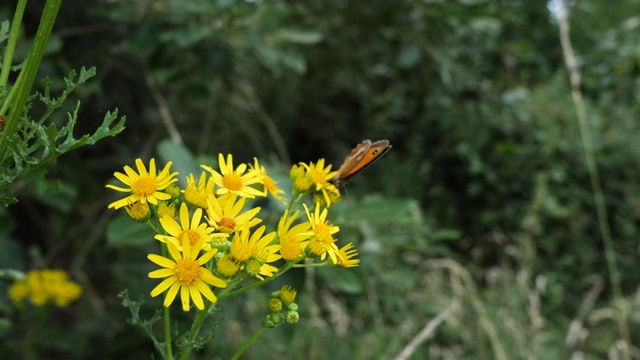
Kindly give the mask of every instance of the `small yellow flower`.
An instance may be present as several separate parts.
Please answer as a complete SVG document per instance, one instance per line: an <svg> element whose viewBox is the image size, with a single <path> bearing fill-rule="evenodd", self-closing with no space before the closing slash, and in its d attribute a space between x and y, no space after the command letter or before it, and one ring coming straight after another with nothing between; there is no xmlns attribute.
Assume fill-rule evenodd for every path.
<svg viewBox="0 0 640 360"><path fill-rule="evenodd" d="M9 295L13 302L18 306L23 306L24 300L29 299L32 304L36 306L43 306L46 302L51 301L58 307L65 307L72 301L78 298L82 292L81 286L74 282L68 279L68 274L63 270L55 270L44 269L30 271L24 280L12 284L9 290Z"/></svg>
<svg viewBox="0 0 640 360"><path fill-rule="evenodd" d="M304 252L307 247L310 235L303 235L310 230L311 226L310 222L304 222L291 227L292 224L299 215L299 211L294 212L290 217L287 209L279 221L277 231L280 244L280 253L285 261L296 261L300 259L304 256Z"/></svg>
<svg viewBox="0 0 640 360"><path fill-rule="evenodd" d="M208 251L211 247L211 243L214 238L229 236L227 234L219 233L213 233L214 229L210 227L205 223L201 223L203 210L201 208L197 208L194 213L192 218L190 219L189 211L186 203L182 203L179 212L180 225L174 218L165 216L160 219L160 223L164 229L169 235L162 235L158 234L153 238L165 243L171 243L179 249L181 249L181 245L184 239L188 240L191 246L195 246L202 238L204 242L203 248Z"/></svg>
<svg viewBox="0 0 640 360"><path fill-rule="evenodd" d="M282 301L280 299L276 298L271 298L268 303L268 308L270 312L275 313L282 311L283 305Z"/></svg>
<svg viewBox="0 0 640 360"><path fill-rule="evenodd" d="M182 252L171 242L167 243L168 249L173 260L156 254L149 254L146 258L163 268L148 273L149 278L166 278L151 291L151 296L155 297L166 291L166 295L163 305L167 308L174 300L179 290L183 311L188 311L191 299L198 309L203 310L204 306L202 295L213 303L217 302L217 298L214 294L209 285L221 288L227 287L227 283L213 275L204 265L211 260L218 250L214 248L199 256L204 244L205 238L201 237L197 243L192 246L187 236L182 238Z"/></svg>
<svg viewBox="0 0 640 360"><path fill-rule="evenodd" d="M295 289L290 286L286 285L283 285L279 292L279 296L280 300L284 303L285 307L294 302L297 292Z"/></svg>
<svg viewBox="0 0 640 360"><path fill-rule="evenodd" d="M259 271L259 275L270 276L278 270L274 266L267 264L282 259L278 252L280 244L271 244L277 233L273 232L263 235L267 227L261 226L252 232L246 227L235 233L234 237L231 243L230 253L235 260L239 262L246 262L252 259L258 261L261 265ZM262 276L256 276L262 280Z"/></svg>
<svg viewBox="0 0 640 360"><path fill-rule="evenodd" d="M228 256L225 256L219 259L216 263L216 269L218 274L224 278L229 278L234 275L239 271L240 267L237 262Z"/></svg>
<svg viewBox="0 0 640 360"><path fill-rule="evenodd" d="M360 260L355 258L358 254L353 243L349 243L338 250L337 255L337 261L336 265L342 267L348 268L349 267L355 267L359 265Z"/></svg>
<svg viewBox="0 0 640 360"><path fill-rule="evenodd" d="M252 168L259 172L263 178L262 182L264 187L265 195L268 193L272 195L275 199L285 204L287 203L286 199L281 195L285 195L285 191L281 189L277 186L277 182L272 179L267 173L265 166L260 166L257 158L254 158L254 164Z"/></svg>
<svg viewBox="0 0 640 360"><path fill-rule="evenodd" d="M145 222L149 218L150 214L150 209L148 203L144 202L137 202L137 203L130 205L125 206L125 209L128 215L134 220L140 222Z"/></svg>
<svg viewBox="0 0 640 360"><path fill-rule="evenodd" d="M226 233L232 233L246 226L252 227L260 223L262 220L255 217L262 208L256 207L243 212L242 211L244 207L246 199L229 193L218 198L212 195L208 198L207 220L212 227L221 232Z"/></svg>
<svg viewBox="0 0 640 360"><path fill-rule="evenodd" d="M124 167L125 174L115 171L114 176L129 188L124 188L108 184L106 187L114 190L132 194L125 198L114 202L108 205L108 208L112 208L116 209L139 202L148 202L157 205L159 200L169 200L172 196L162 191L176 181L177 172L170 173L171 162L170 161L158 175L156 172L155 159L151 158L148 172L141 159L136 159L137 173L129 166Z"/></svg>
<svg viewBox="0 0 640 360"><path fill-rule="evenodd" d="M330 172L332 166L330 163L325 169L324 163L324 159L319 159L317 163L315 164L312 162L308 164L302 163L301 164L306 170L310 177L313 183L316 187L316 191L318 191L325 187L330 185L329 181L334 177L337 171Z"/></svg>
<svg viewBox="0 0 640 360"><path fill-rule="evenodd" d="M214 194L215 183L211 177L208 180L205 172L202 173L197 183L193 174L189 174L187 178L187 184L186 188L184 192L185 200L189 203L205 209L207 208L207 200L210 194Z"/></svg>
<svg viewBox="0 0 640 360"><path fill-rule="evenodd" d="M209 166L201 165L202 168L210 172L215 183L219 188L216 192L217 195L222 195L227 193L231 193L248 198L253 198L256 196L265 196L263 192L252 187L252 185L258 184L262 182L262 176L259 172L254 170L246 172L248 166L242 162L235 170L233 164L233 159L231 154L227 155L227 160L225 161L223 154L219 154L219 162L220 174Z"/></svg>
<svg viewBox="0 0 640 360"><path fill-rule="evenodd" d="M305 166L299 165L293 165L290 172L290 177L293 184L293 189L294 193L303 193L308 191L311 187L313 185L311 177L307 174Z"/></svg>
<svg viewBox="0 0 640 360"><path fill-rule="evenodd" d="M341 200L341 195L339 190L332 184L328 184L330 185L324 187L318 192L314 195L313 202L322 207L328 207L335 204Z"/></svg>
<svg viewBox="0 0 640 360"><path fill-rule="evenodd" d="M162 201L158 206L156 211L157 211L158 218L161 218L166 216L172 218L175 216L175 204L166 201Z"/></svg>
<svg viewBox="0 0 640 360"><path fill-rule="evenodd" d="M339 227L331 224L327 221L328 210L326 208L320 213L320 206L315 206L315 211L312 215L306 205L307 204L303 204L306 213L312 228L311 231L303 233L305 235L310 235L311 237L309 245L309 249L315 254L320 256L323 261L327 253L328 253L333 263L337 264L337 257L338 249L335 244L336 240L332 236L339 231Z"/></svg>

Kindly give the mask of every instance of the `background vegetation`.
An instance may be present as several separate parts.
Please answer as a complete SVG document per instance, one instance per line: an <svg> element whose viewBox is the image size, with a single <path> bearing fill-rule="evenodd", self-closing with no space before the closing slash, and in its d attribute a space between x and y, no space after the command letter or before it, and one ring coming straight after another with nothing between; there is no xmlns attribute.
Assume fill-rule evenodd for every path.
<svg viewBox="0 0 640 360"><path fill-rule="evenodd" d="M0 333L0 350L19 359L30 348L36 358L95 359L148 358L154 349L143 333L125 322L128 315L116 294L126 288L133 296L148 295L153 284L145 275L152 266L144 259L152 245L109 236L109 226L116 213L105 208L115 195L103 188L114 173L137 158L175 159L178 144L203 159L227 152L246 162L258 155L285 184L291 163L325 158L336 166L361 139L390 139L393 150L348 186L348 197L336 209L334 222L341 227L341 240L357 242L362 262L355 270L300 272L286 279L300 288L302 323L264 333L246 358L383 359L395 357L435 316L444 320L414 352L414 359L566 359L576 355L589 360L620 356L620 340L610 280L556 22L544 2L486 0L297 2L283 1L127 0L64 2L39 76L50 76L59 92L70 69L95 66L99 75L74 93L82 102L76 132L89 133L100 124L105 112L114 108L127 117L126 130L118 136L65 155L49 168L47 178L57 180L57 189L15 184L19 203L0 210L0 267L28 269L43 265L65 268L84 287L83 297L68 308L31 320L10 307L0 311L11 323ZM638 234L640 207L640 131L638 99L640 3L579 0L569 7L572 39L582 72L584 93L610 224L635 359L640 357ZM229 313L219 337L196 357L226 359L261 322L267 295L255 292L226 307ZM42 10L41 2L31 1L26 11L21 49L26 56ZM14 4L0 4L0 20L11 19Z"/></svg>

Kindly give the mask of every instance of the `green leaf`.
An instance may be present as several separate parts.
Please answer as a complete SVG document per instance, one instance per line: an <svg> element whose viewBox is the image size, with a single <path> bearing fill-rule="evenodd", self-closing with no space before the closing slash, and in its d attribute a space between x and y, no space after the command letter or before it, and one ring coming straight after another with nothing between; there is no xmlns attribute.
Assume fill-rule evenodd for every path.
<svg viewBox="0 0 640 360"><path fill-rule="evenodd" d="M326 281L346 293L354 295L364 293L363 271L360 267L348 268L328 267L318 268L318 275Z"/></svg>
<svg viewBox="0 0 640 360"><path fill-rule="evenodd" d="M0 42L4 42L9 36L9 30L10 24L8 20L6 20L1 23L0 24Z"/></svg>
<svg viewBox="0 0 640 360"><path fill-rule="evenodd" d="M112 218L107 226L106 233L107 243L112 246L118 247L131 246L137 246L146 245L154 241L155 232L146 224L137 222L132 219L126 214L118 214Z"/></svg>
<svg viewBox="0 0 640 360"><path fill-rule="evenodd" d="M180 144L177 144L170 140L166 139L158 143L157 151L162 162L165 164L172 160L172 170L179 172L178 181L178 185L181 187L186 187L186 178L189 174L193 174L197 179L203 170L199 166L194 156L187 148Z"/></svg>
<svg viewBox="0 0 640 360"><path fill-rule="evenodd" d="M289 29L281 29L276 31L274 35L278 38L287 41L300 44L315 44L323 40L323 35L319 31L311 30Z"/></svg>
<svg viewBox="0 0 640 360"><path fill-rule="evenodd" d="M365 221L369 222L396 223L415 223L421 221L420 207L417 201L413 199L385 198L386 197L375 197L365 198L363 202L356 204L348 204L344 201L334 207L336 215L340 221L354 222Z"/></svg>

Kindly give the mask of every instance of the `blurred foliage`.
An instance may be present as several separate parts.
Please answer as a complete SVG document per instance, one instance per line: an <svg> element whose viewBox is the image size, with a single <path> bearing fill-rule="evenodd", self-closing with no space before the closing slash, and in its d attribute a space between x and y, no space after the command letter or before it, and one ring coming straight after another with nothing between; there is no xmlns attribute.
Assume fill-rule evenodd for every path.
<svg viewBox="0 0 640 360"><path fill-rule="evenodd" d="M451 314L427 342L415 350L414 358L445 359L487 359L502 347L508 359L565 359L575 355L595 360L613 352L618 338L599 232L555 22L544 3L496 0L344 2L133 0L64 3L41 72L57 83L73 68L97 66L99 81L72 96L82 99L78 127L94 127L100 113L117 106L128 119L127 130L115 139L62 157L48 172L59 179L62 191L44 196L25 191L17 205L0 213L0 266L31 267L44 263L66 268L86 288L84 298L67 312L51 314L46 326L33 328L15 309L0 309L12 323L2 330L0 347L15 353L28 346L40 349L39 356L73 358L147 358L154 348L138 330L123 322L128 317L116 294L128 288L132 298L149 293L152 283L145 277L151 266L144 260L149 247L132 227L132 240L108 238L109 199L103 186L123 163L158 155L165 160L181 154L161 142L169 137L205 160L225 152L248 162L255 154L285 181L290 163L325 158L336 166L361 139L389 139L395 148L350 184L333 222L341 227L340 240L357 241L362 263L346 275L322 271L296 273L285 281L300 287L302 323L293 328L264 333L246 358L389 358L396 355L431 319L449 308ZM586 98L629 315L635 348L638 340L638 232L640 209L639 93L640 51L637 41L640 5L632 0L612 4L586 0L573 2L570 10L573 42L581 61ZM223 335L193 358L227 358L258 325L261 302L268 294L252 293L242 302L227 304ZM25 20L25 43L37 23L37 5ZM1 4L1 20L13 10ZM55 338L45 336L63 328Z"/></svg>

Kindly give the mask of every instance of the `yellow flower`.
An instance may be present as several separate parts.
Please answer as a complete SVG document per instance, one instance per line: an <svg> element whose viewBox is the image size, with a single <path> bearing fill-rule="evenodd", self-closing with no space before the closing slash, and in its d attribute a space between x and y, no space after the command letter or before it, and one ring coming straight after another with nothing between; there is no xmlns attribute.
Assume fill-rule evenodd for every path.
<svg viewBox="0 0 640 360"><path fill-rule="evenodd" d="M161 218L165 216L173 218L175 215L175 204L166 201L162 201L158 206L156 212L157 210L157 214L158 218Z"/></svg>
<svg viewBox="0 0 640 360"><path fill-rule="evenodd" d="M216 262L216 266L217 274L225 278L229 278L234 275L239 271L240 267L237 262L238 261L233 260L230 256L225 255Z"/></svg>
<svg viewBox="0 0 640 360"><path fill-rule="evenodd" d="M316 187L316 191L318 191L325 187L330 185L329 180L331 180L338 171L331 172L332 165L330 163L325 169L324 164L324 159L319 159L317 163L315 164L312 162L308 164L302 163L301 164L306 170L310 177L312 182Z"/></svg>
<svg viewBox="0 0 640 360"><path fill-rule="evenodd" d="M292 303L295 299L297 292L295 289L290 286L286 285L283 285L283 286L279 292L279 299L282 301L285 306L287 306Z"/></svg>
<svg viewBox="0 0 640 360"><path fill-rule="evenodd" d="M313 202L322 207L328 207L335 204L341 200L341 195L339 190L332 184L328 184L330 185L324 187L318 192L314 195Z"/></svg>
<svg viewBox="0 0 640 360"><path fill-rule="evenodd" d="M320 206L316 206L313 214L309 212L307 205L303 204L306 213L312 228L311 231L303 233L305 235L310 235L311 237L309 245L309 249L315 254L320 256L322 261L328 253L333 263L337 264L337 257L338 249L335 244L336 240L332 236L339 231L339 227L331 224L326 220L328 212L326 208L320 213Z"/></svg>
<svg viewBox="0 0 640 360"><path fill-rule="evenodd" d="M81 295L82 289L80 285L68 279L68 274L63 270L54 270L44 269L30 271L24 280L12 284L9 290L9 296L16 305L23 306L23 302L28 298L33 305L39 306L43 306L46 302L51 301L58 307L64 307Z"/></svg>
<svg viewBox="0 0 640 360"><path fill-rule="evenodd" d="M233 159L231 154L227 155L227 160L225 161L223 154L219 154L219 163L220 173L205 165L201 165L202 168L210 172L216 185L220 187L215 194L222 195L228 193L232 193L243 197L252 198L256 196L265 196L263 192L252 187L251 186L262 182L262 175L254 169L245 173L247 169L247 165L242 163L234 170L233 163Z"/></svg>
<svg viewBox="0 0 640 360"><path fill-rule="evenodd" d="M291 228L291 226L295 219L299 216L300 212L296 211L293 215L289 217L289 213L287 209L279 221L277 231L281 248L280 249L280 253L285 261L296 261L302 258L305 250L309 241L309 235L302 235L310 230L311 226L309 222L300 223Z"/></svg>
<svg viewBox="0 0 640 360"><path fill-rule="evenodd" d="M169 235L162 235L158 234L153 238L165 243L171 243L180 250L183 239L187 239L192 247L202 239L204 242L203 248L208 251L211 247L211 243L214 238L228 236L227 234L219 233L213 233L214 229L201 222L203 212L201 208L197 208L194 213L192 218L190 219L189 211L186 203L182 203L179 211L180 225L174 218L166 216L160 219L160 223L164 229Z"/></svg>
<svg viewBox="0 0 640 360"><path fill-rule="evenodd" d="M189 174L187 178L187 184L186 188L184 192L186 201L201 208L207 208L207 200L210 194L214 194L215 183L211 177L208 180L204 171L202 173L197 184L195 178L193 174Z"/></svg>
<svg viewBox="0 0 640 360"><path fill-rule="evenodd" d="M349 243L343 247L338 250L337 255L337 261L336 265L347 268L350 267L355 267L359 265L360 260L355 258L358 254L353 243Z"/></svg>
<svg viewBox="0 0 640 360"><path fill-rule="evenodd" d="M125 209L128 215L134 220L140 222L145 222L149 217L150 213L150 209L148 203L144 202L137 202L137 203L130 205L125 206Z"/></svg>
<svg viewBox="0 0 640 360"><path fill-rule="evenodd" d="M267 193L271 194L275 199L285 204L287 203L286 199L281 195L285 195L285 191L281 189L277 186L277 182L272 179L267 173L265 166L260 166L257 158L254 158L254 164L252 168L260 173L263 178L264 193L265 197Z"/></svg>
<svg viewBox="0 0 640 360"><path fill-rule="evenodd" d="M290 172L290 177L293 184L293 190L294 194L297 193L304 193L308 191L311 187L313 185L311 177L307 173L306 169L301 163L298 165L293 165Z"/></svg>
<svg viewBox="0 0 640 360"><path fill-rule="evenodd" d="M106 187L114 190L132 194L125 198L114 202L108 205L108 208L112 208L116 209L139 202L148 202L157 205L159 200L169 200L172 196L162 191L176 181L177 172L170 173L171 162L170 161L158 175L156 172L155 159L151 158L148 173L144 164L141 159L136 159L137 173L129 166L124 167L125 174L116 171L113 175L129 188L124 188L108 184Z"/></svg>
<svg viewBox="0 0 640 360"><path fill-rule="evenodd" d="M167 308L174 300L179 290L183 311L188 311L191 299L198 309L203 310L204 306L202 295L213 303L217 302L217 298L214 294L209 285L221 288L228 286L225 281L214 276L204 265L211 260L218 250L213 248L199 257L198 256L203 248L205 238L201 237L197 243L192 246L187 236L182 238L182 252L171 242L167 243L168 249L173 260L156 254L149 254L146 258L163 268L148 273L149 278L166 278L150 292L153 298L166 291L166 295L163 304Z"/></svg>
<svg viewBox="0 0 640 360"><path fill-rule="evenodd" d="M249 228L245 227L235 234L231 244L230 252L233 258L239 262L247 262L251 260L258 261L260 266L259 271L259 275L270 276L277 271L277 268L268 264L282 258L278 253L280 247L279 244L270 244L275 237L276 233L272 232L263 236L266 226L261 226L250 234ZM257 277L262 280L263 278L258 275Z"/></svg>
<svg viewBox="0 0 640 360"><path fill-rule="evenodd" d="M245 226L251 227L260 223L262 220L255 217L262 208L256 207L243 212L242 211L244 207L246 199L230 193L219 198L212 195L208 198L207 220L212 227L219 231L226 233L231 233Z"/></svg>

